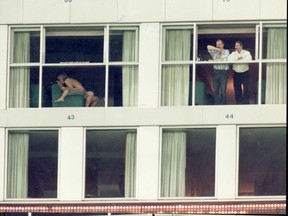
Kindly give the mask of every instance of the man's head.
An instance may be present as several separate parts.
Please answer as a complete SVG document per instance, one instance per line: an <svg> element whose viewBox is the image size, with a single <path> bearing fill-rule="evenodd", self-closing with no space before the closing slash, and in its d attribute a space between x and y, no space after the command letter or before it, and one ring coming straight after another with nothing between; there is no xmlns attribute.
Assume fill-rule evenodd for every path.
<svg viewBox="0 0 288 216"><path fill-rule="evenodd" d="M236 41L235 44L235 50L240 53L242 51L243 47L243 45L241 41Z"/></svg>
<svg viewBox="0 0 288 216"><path fill-rule="evenodd" d="M216 42L216 47L220 49L223 49L224 47L224 43L222 39L218 39Z"/></svg>

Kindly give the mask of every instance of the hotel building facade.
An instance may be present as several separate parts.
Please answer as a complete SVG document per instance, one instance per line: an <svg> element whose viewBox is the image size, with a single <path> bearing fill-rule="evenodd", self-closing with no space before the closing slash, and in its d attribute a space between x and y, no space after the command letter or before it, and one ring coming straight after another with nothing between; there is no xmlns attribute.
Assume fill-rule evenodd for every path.
<svg viewBox="0 0 288 216"><path fill-rule="evenodd" d="M84 215L143 214L147 215L216 214L286 214L286 120L287 86L287 0L137 0L0 0L0 215L68 215ZM244 50L251 52L252 60L226 60L224 65L228 65L227 78L226 103L220 105L216 104L213 83L213 67L224 63L212 61L206 45L214 45L221 38L230 54L235 51L235 42L242 41ZM87 91L92 91L99 100L95 107L85 107L85 95L78 92L70 92L63 102L55 102L62 94L57 84L57 76L62 73L79 81ZM233 67L248 67L246 92L249 100L236 103L233 84L234 74Z"/></svg>

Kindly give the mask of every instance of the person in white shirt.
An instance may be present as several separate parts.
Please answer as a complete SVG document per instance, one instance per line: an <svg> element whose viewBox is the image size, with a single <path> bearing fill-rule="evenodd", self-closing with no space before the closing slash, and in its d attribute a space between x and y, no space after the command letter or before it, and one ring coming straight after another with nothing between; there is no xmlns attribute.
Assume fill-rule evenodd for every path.
<svg viewBox="0 0 288 216"><path fill-rule="evenodd" d="M241 63L236 63L234 64L233 65L233 82L235 95L235 99L237 104L249 104L249 74L249 65L248 63L244 63L240 64ZM234 51L229 55L228 60L229 61L251 61L252 57L249 51L243 49L243 45L241 41L236 41L235 44L235 51ZM243 92L242 89L242 84L243 86Z"/></svg>

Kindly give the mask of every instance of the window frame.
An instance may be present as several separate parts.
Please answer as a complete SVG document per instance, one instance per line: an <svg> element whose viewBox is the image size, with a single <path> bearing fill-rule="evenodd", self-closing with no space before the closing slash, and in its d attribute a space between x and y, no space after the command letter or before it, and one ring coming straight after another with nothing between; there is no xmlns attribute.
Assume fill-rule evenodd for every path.
<svg viewBox="0 0 288 216"><path fill-rule="evenodd" d="M286 195L266 195L243 196L239 195L239 175L240 169L239 171L240 159L240 129L243 128L259 128L257 129L264 128L286 128L286 125L281 124L278 124L274 125L241 125L236 127L237 132L236 152L236 185L235 190L236 198L239 199L273 199L278 198L283 199L281 198L286 198Z"/></svg>
<svg viewBox="0 0 288 216"><path fill-rule="evenodd" d="M17 107L10 107L10 94L9 90L10 86L10 76L12 68L23 67L34 67L34 66L39 68L39 86L43 86L42 79L43 81L43 72L44 68L51 67L84 67L93 66L97 67L101 66L105 67L105 90L104 107L108 107L108 99L109 91L108 93L109 83L109 66L134 66L139 69L139 34L140 24L108 24L88 25L26 25L25 26L13 25L9 26L8 35L8 65L7 74L8 72L7 81L7 109L14 109ZM103 44L103 62L95 63L78 62L73 64L69 63L45 63L45 51L46 33L49 28L59 28L59 30L67 28L69 29L74 28L82 29L84 30L89 28L93 29L98 28L103 28L103 35L104 39ZM14 32L29 31L39 31L40 35L40 53L39 62L19 63L15 63L11 62L12 60L14 41ZM136 48L135 57L135 61L131 62L126 62L122 61L112 62L109 59L109 45L110 31L113 30L135 30L135 50ZM42 88L39 88L38 101L38 108L46 108L42 106ZM27 108L33 108L31 107L24 107Z"/></svg>
<svg viewBox="0 0 288 216"><path fill-rule="evenodd" d="M4 191L3 189L4 195L4 200L9 201L30 201L55 200L59 200L60 198L60 166L61 166L60 162L60 158L61 152L60 153L61 145L61 130L58 128L53 128L49 127L45 128L38 128L28 127L26 128L6 128L5 131L5 158L4 179ZM56 198L9 198L7 197L8 183L7 184L8 178L8 145L9 143L8 136L11 131L17 132L18 131L22 132L27 131L27 132L34 131L52 131L56 133L57 133L58 139L58 144L57 149L58 147L57 160L57 192L56 190L57 195Z"/></svg>
<svg viewBox="0 0 288 216"><path fill-rule="evenodd" d="M195 92L196 72L197 74L196 67L198 65L211 65L216 63L212 62L198 61L197 57L198 47L198 43L199 27L208 26L214 26L216 27L220 25L231 26L230 31L240 28L236 25L248 26L252 26L255 30L255 52L254 54L255 58L250 61L243 62L258 65L258 89L256 93L256 101L255 105L262 105L261 100L262 73L262 64L265 63L277 62L282 63L287 63L287 59L262 59L263 37L263 26L273 26L286 27L287 30L287 24L283 21L269 21L235 22L227 21L225 22L191 22L175 24L175 23L161 23L160 52L160 77L164 76L163 75L163 67L167 65L189 65L192 69L192 92L188 92L192 95L189 98L192 96L192 104L187 106L195 106ZM186 29L189 28L193 30L193 41L190 42L193 43L193 49L191 53L193 57L190 61L166 61L164 57L165 51L165 45L166 29ZM159 103L161 107L166 106L161 104L162 98L161 92L162 88L162 81L160 78L159 85ZM228 64L236 63L233 61L227 61ZM236 27L231 27L234 25Z"/></svg>
<svg viewBox="0 0 288 216"><path fill-rule="evenodd" d="M218 155L217 150L217 131L218 129L216 125L208 125L206 126L166 126L160 127L160 132L159 130L160 135L159 144L159 157L158 155L159 160L158 171L159 169L158 178L158 186L159 184L158 193L158 199L161 200L184 200L182 199L191 200L209 200L217 198L218 194L217 193L217 159ZM161 177L162 173L162 160L163 140L163 131L166 130L185 130L189 131L191 129L214 129L215 131L215 159L214 163L215 167L214 178L214 195L212 196L184 196L174 197L176 196L169 197L165 197L161 195L161 189L162 181ZM185 182L186 180L186 175L185 177ZM186 145L186 149L187 151L187 147ZM186 158L186 162L187 164L187 160ZM185 185L186 187L186 182Z"/></svg>
<svg viewBox="0 0 288 216"><path fill-rule="evenodd" d="M83 181L82 188L82 200L89 201L97 201L105 199L110 200L135 200L137 196L137 191L136 193L137 185L137 177L138 169L137 167L139 155L138 151L139 135L139 127L135 127L131 126L133 127L84 127L83 142L83 160L82 179L82 183ZM125 197L125 193L123 197L90 197L92 198L86 197L86 170L87 142L87 131L121 131L125 132L130 131L130 130L136 133L136 137L135 156L135 171L134 169L135 174L134 178L135 178L134 186L135 194L134 192L134 197ZM124 177L124 181L125 183L125 179Z"/></svg>

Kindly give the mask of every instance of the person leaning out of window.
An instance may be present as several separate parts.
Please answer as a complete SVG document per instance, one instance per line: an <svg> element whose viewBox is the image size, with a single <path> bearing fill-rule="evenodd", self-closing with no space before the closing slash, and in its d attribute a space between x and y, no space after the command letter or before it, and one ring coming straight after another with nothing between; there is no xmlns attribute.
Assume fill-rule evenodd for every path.
<svg viewBox="0 0 288 216"><path fill-rule="evenodd" d="M235 99L237 104L249 104L249 64L247 63L234 63L233 66L233 82L235 95ZM243 49L243 45L241 41L236 41L235 44L235 51L234 51L229 55L228 60L229 61L251 61L252 57L249 51ZM243 92L242 89L242 84L243 86Z"/></svg>

